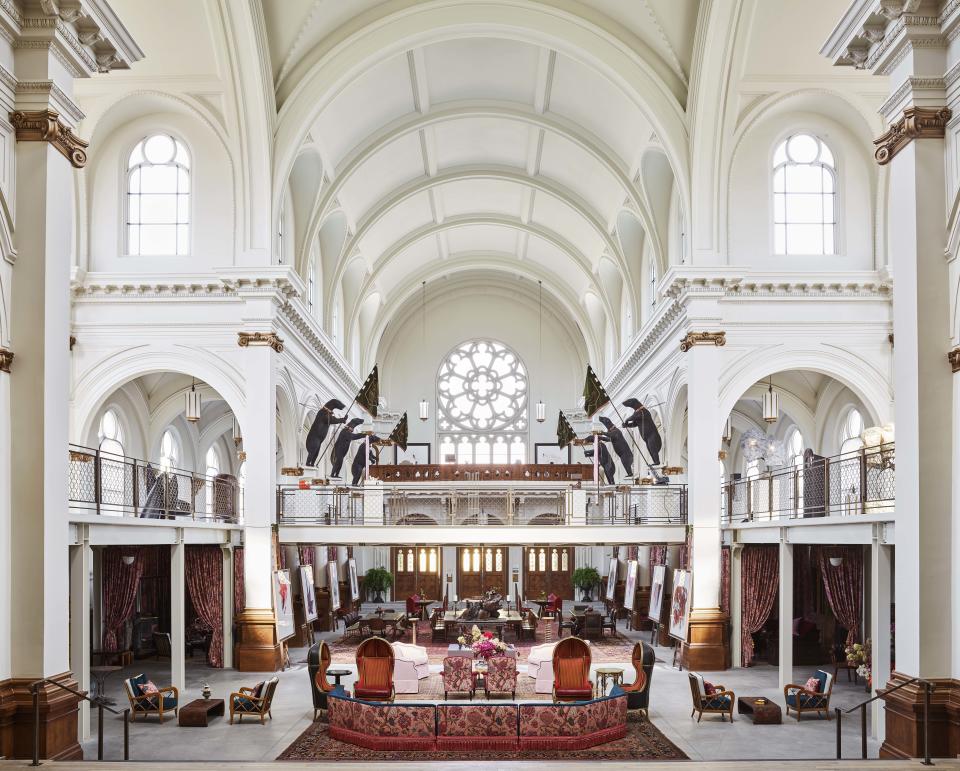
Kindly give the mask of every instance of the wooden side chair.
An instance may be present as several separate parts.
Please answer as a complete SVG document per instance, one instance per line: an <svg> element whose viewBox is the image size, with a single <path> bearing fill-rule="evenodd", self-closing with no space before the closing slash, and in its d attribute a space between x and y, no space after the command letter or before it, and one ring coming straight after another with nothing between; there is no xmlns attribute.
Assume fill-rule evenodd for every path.
<svg viewBox="0 0 960 771"><path fill-rule="evenodd" d="M593 695L593 685L589 678L591 659L590 647L586 642L576 637L561 639L554 648L552 664L554 676L553 701L569 701L590 700Z"/></svg>
<svg viewBox="0 0 960 771"><path fill-rule="evenodd" d="M146 676L142 673L124 680L124 689L128 699L130 708L130 721L135 722L137 716L144 716L152 714L158 715L160 724L163 722L164 714L173 713L175 717L178 713L178 702L179 696L178 689L172 685L147 692L143 690L150 682Z"/></svg>
<svg viewBox="0 0 960 771"><path fill-rule="evenodd" d="M524 612L520 630L520 636L521 638L529 636L531 640L536 640L536 635L538 624L538 620L533 610L528 608Z"/></svg>
<svg viewBox="0 0 960 771"><path fill-rule="evenodd" d="M603 616L598 612L593 612L589 610L584 613L582 625L580 633L585 639L594 639L603 637Z"/></svg>
<svg viewBox="0 0 960 771"><path fill-rule="evenodd" d="M394 697L393 675L394 671L394 655L393 648L387 640L379 637L372 637L361 643L356 652L358 679L354 686L354 697L360 699L383 701L392 701Z"/></svg>
<svg viewBox="0 0 960 771"><path fill-rule="evenodd" d="M171 659L172 657L172 642L171 635L166 632L153 632L152 639L155 650L155 657L158 661L161 657Z"/></svg>
<svg viewBox="0 0 960 771"><path fill-rule="evenodd" d="M271 708L274 694L279 681L277 676L252 688L241 687L238 692L230 693L230 724L233 724L235 715L242 724L242 716L254 716L259 718L261 725L265 723L266 716L272 719Z"/></svg>
<svg viewBox="0 0 960 771"><path fill-rule="evenodd" d="M701 674L690 672L689 677L693 706L691 714L698 713L698 722L700 722L704 713L720 714L722 722L725 715L729 715L730 722L733 723L733 713L735 698L734 692L725 689L723 685L713 686L713 692L708 695L706 684Z"/></svg>
<svg viewBox="0 0 960 771"><path fill-rule="evenodd" d="M792 709L796 714L798 722L804 712L811 712L824 715L830 721L830 701L834 680L834 676L822 670L817 670L811 679L817 681L817 688L810 687L806 684L790 684L784 687L784 695L787 716Z"/></svg>
<svg viewBox="0 0 960 771"><path fill-rule="evenodd" d="M615 607L611 607L608 617L602 622L602 632L609 630L612 636L616 637L618 635L617 626L617 619L618 609Z"/></svg>

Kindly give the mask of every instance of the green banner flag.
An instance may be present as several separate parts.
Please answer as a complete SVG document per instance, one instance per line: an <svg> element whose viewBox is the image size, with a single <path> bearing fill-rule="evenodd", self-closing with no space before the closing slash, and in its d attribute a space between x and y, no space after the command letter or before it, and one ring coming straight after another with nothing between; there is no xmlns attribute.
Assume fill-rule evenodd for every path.
<svg viewBox="0 0 960 771"><path fill-rule="evenodd" d="M588 417L592 418L596 412L597 412L610 402L610 398L592 368L588 364L583 394L584 400L584 409Z"/></svg>
<svg viewBox="0 0 960 771"><path fill-rule="evenodd" d="M568 446L572 441L576 439L576 434L570 425L565 415L560 410L557 431L558 447L561 449Z"/></svg>
<svg viewBox="0 0 960 771"><path fill-rule="evenodd" d="M379 400L379 383L378 368L376 364L361 388L355 400L356 404L367 411L372 417L377 417L378 404Z"/></svg>
<svg viewBox="0 0 960 771"><path fill-rule="evenodd" d="M405 412L400 420L394 428L389 437L389 441L400 447L404 452L407 448L408 436L408 422L407 413Z"/></svg>

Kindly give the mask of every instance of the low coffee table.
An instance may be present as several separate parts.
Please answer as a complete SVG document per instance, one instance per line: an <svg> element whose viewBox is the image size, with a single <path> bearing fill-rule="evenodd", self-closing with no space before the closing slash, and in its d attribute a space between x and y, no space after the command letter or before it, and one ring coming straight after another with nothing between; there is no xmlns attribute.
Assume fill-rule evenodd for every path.
<svg viewBox="0 0 960 771"><path fill-rule="evenodd" d="M782 724L782 712L779 704L769 699L765 699L764 703L757 703L757 700L764 697L738 697L738 714L746 715L752 718L754 724L758 725L763 724Z"/></svg>
<svg viewBox="0 0 960 771"><path fill-rule="evenodd" d="M197 699L185 705L179 709L178 724L182 726L197 727L208 727L210 718L224 716L225 704L224 699Z"/></svg>

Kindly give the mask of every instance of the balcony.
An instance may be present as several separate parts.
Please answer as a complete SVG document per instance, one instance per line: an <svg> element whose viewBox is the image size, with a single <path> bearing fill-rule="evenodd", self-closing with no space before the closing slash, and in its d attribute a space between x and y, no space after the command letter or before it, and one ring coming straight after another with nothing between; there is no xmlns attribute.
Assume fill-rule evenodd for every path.
<svg viewBox="0 0 960 771"><path fill-rule="evenodd" d="M815 518L860 516L869 514L893 515L895 494L895 446L891 443L831 457L817 459L801 468L788 467L734 481L722 486L722 522L726 525L746 523Z"/></svg>
<svg viewBox="0 0 960 771"><path fill-rule="evenodd" d="M149 462L71 444L69 455L68 490L70 513L111 517L229 523L234 524L242 520L242 491L234 477L228 475L211 477L179 469L163 470Z"/></svg>

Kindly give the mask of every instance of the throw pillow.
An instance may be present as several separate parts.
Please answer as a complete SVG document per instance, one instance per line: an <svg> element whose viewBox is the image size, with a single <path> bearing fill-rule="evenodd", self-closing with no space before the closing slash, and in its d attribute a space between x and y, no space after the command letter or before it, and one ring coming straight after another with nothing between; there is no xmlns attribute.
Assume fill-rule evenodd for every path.
<svg viewBox="0 0 960 771"><path fill-rule="evenodd" d="M254 687L252 695L256 698L262 697L264 686L265 688L265 681L261 681Z"/></svg>
<svg viewBox="0 0 960 771"><path fill-rule="evenodd" d="M704 681L704 688L706 696L713 696L716 692L716 687L711 683L707 681Z"/></svg>
<svg viewBox="0 0 960 771"><path fill-rule="evenodd" d="M148 681L140 686L141 694L145 695L154 694L158 693L158 688L152 681Z"/></svg>
<svg viewBox="0 0 960 771"><path fill-rule="evenodd" d="M807 681L805 685L806 690L816 693L819 693L820 684L818 678L814 677L810 677Z"/></svg>

